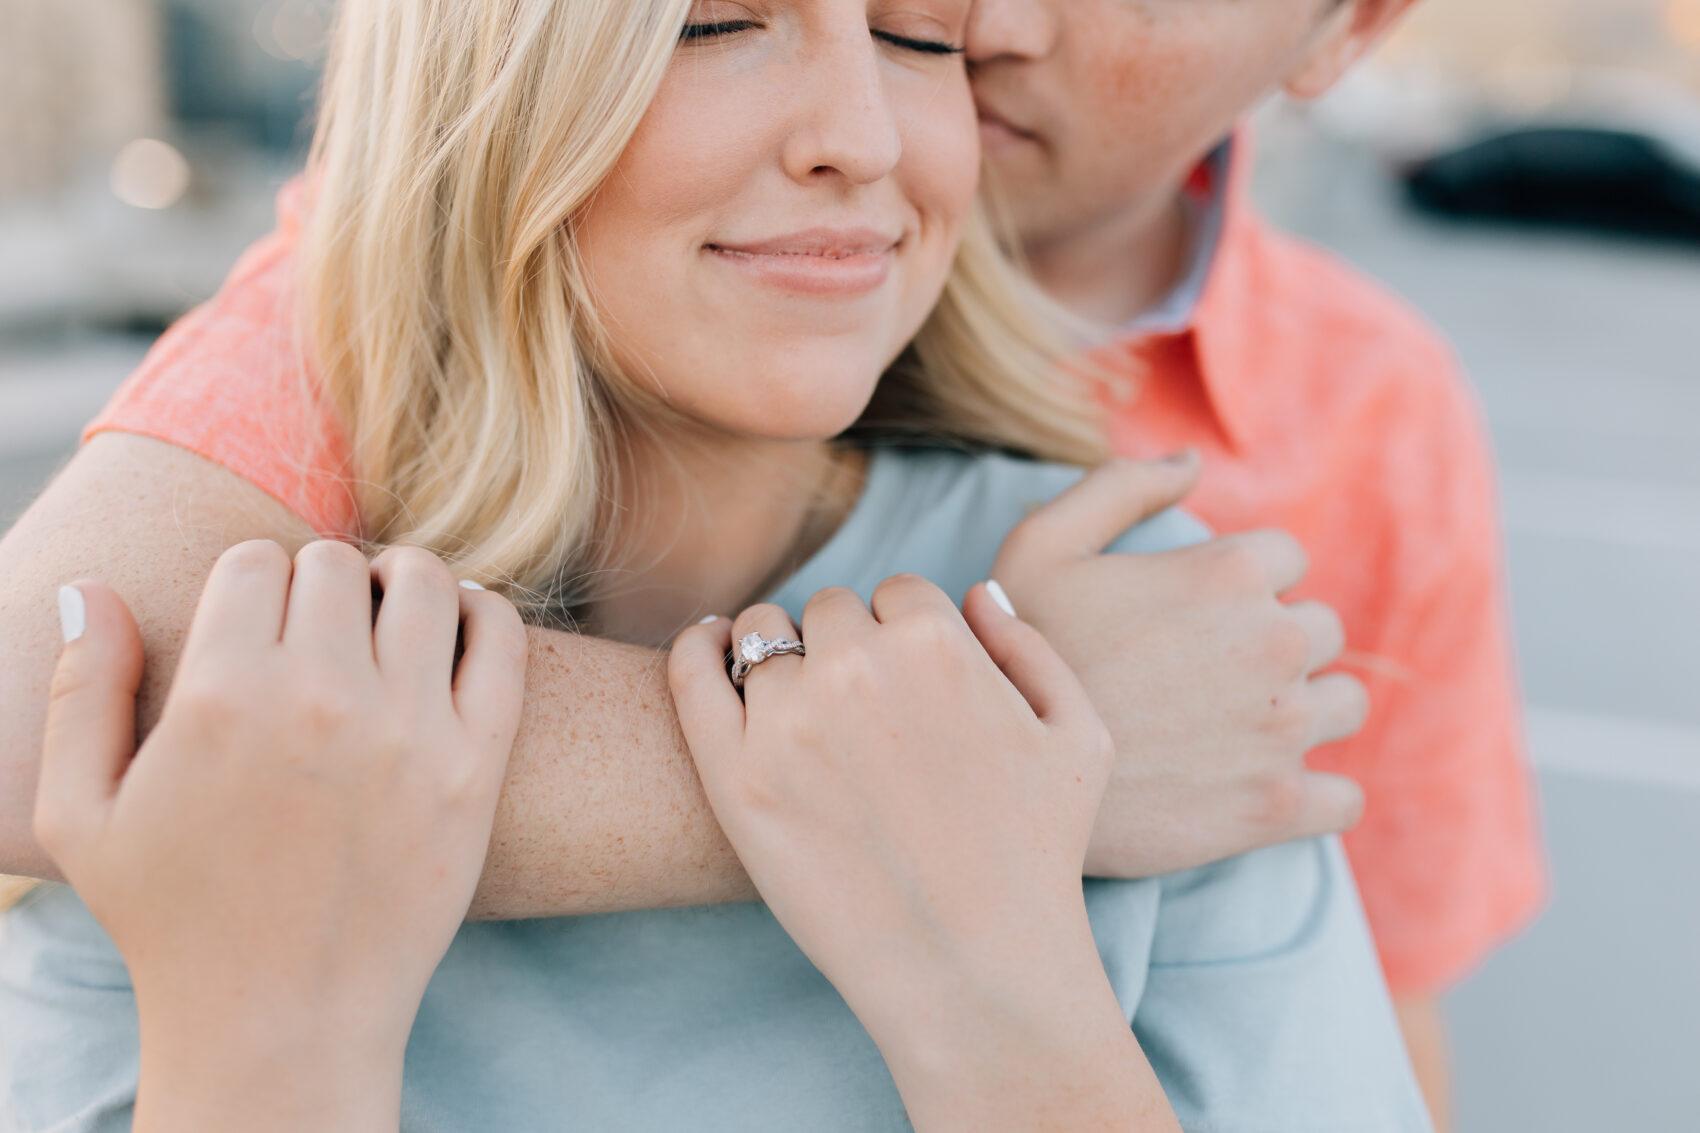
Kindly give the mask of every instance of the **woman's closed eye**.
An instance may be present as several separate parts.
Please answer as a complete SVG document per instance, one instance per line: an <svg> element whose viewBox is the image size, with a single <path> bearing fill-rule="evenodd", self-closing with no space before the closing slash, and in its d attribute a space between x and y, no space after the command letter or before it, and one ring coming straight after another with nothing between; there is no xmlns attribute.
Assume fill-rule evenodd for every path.
<svg viewBox="0 0 1700 1133"><path fill-rule="evenodd" d="M689 43L724 37L759 28L761 24L754 20L744 19L686 24L681 33L681 41ZM872 36L876 39L901 49L925 54L940 55L962 54L964 46L941 41L905 36L878 30L871 30Z"/></svg>
<svg viewBox="0 0 1700 1133"><path fill-rule="evenodd" d="M743 20L720 21L686 24L681 32L681 42L694 42L729 35L756 28L760 26L756 20L743 19Z"/></svg>
<svg viewBox="0 0 1700 1133"><path fill-rule="evenodd" d="M941 41L910 37L882 31L875 30L871 33L877 39L897 47L926 54L945 55L963 54L964 46Z"/></svg>

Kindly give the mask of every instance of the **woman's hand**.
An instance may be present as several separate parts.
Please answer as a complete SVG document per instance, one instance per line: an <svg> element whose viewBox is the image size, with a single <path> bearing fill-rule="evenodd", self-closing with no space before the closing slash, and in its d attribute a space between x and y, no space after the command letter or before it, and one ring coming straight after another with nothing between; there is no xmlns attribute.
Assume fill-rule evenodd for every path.
<svg viewBox="0 0 1700 1133"><path fill-rule="evenodd" d="M1000 610L984 586L971 593L962 616L939 589L916 577L898 577L880 585L870 609L848 590L824 591L811 601L802 618L807 656L775 656L749 672L742 702L727 677L723 661L733 636L796 637L790 619L767 605L686 632L675 645L669 670L682 724L711 805L757 887L780 922L841 993L880 1045L918 1128L1145 1128L1129 1118L1162 1122L1167 1108L1108 986L1087 921L1080 878L1088 842L1111 766L1110 740L1077 681L1037 632Z"/></svg>
<svg viewBox="0 0 1700 1133"><path fill-rule="evenodd" d="M1362 816L1363 792L1350 778L1308 770L1304 758L1313 747L1351 736L1362 726L1369 706L1363 685L1349 674L1322 671L1337 660L1346 641L1339 617L1317 602L1285 603L1280 596L1300 583L1308 566L1302 547L1282 532L1256 532L1156 554L1104 554L1104 548L1136 524L1180 503L1198 480L1199 462L1192 456L1176 461L1109 463L1030 516L1008 536L992 571L1025 617L1047 638L1079 677L1114 737L1118 757L1086 862L1089 874L1110 877L1147 877L1201 865L1279 842L1344 831Z"/></svg>
<svg viewBox="0 0 1700 1133"><path fill-rule="evenodd" d="M143 1033L137 1128L396 1128L402 1055L424 988L462 921L478 879L522 699L526 639L514 607L496 595L461 589L434 555L393 549L372 565L346 544L312 543L292 562L277 544L253 541L226 551L208 579L160 724L135 752L133 702L144 662L135 624L121 598L100 583L82 582L60 594L68 642L56 671L36 811L36 834L113 939L132 973ZM374 626L373 579L384 591Z"/></svg>

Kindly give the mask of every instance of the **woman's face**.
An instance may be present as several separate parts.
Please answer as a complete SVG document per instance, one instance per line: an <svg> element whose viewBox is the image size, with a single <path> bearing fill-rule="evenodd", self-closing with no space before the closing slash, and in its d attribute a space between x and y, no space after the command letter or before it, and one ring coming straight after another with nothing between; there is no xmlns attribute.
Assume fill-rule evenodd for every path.
<svg viewBox="0 0 1700 1133"><path fill-rule="evenodd" d="M977 187L979 154L976 116L960 53L969 0L698 0L661 90L615 170L582 217L577 240L596 301L624 371L700 422L740 435L783 440L824 439L855 423L883 371L918 331L944 286Z"/></svg>

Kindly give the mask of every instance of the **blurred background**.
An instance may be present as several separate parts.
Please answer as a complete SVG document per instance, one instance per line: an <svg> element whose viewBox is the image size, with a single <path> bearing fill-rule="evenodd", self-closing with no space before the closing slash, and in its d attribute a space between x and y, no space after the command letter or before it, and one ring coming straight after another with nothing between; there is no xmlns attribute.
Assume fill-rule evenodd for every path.
<svg viewBox="0 0 1700 1133"><path fill-rule="evenodd" d="M1540 922L1448 998L1456 1048L1458 1128L1464 1132L1700 1131L1700 486L1700 0L1428 0L1372 64L1320 105L1271 104L1260 113L1259 198L1276 220L1357 263L1423 308L1455 341L1479 388L1501 457L1516 626L1554 876L1553 900ZM299 165L332 0L0 0L0 473L1 531L72 451L77 433L167 323L212 293L243 247L270 227L272 193ZM1533 200L1554 214L1532 224Z"/></svg>

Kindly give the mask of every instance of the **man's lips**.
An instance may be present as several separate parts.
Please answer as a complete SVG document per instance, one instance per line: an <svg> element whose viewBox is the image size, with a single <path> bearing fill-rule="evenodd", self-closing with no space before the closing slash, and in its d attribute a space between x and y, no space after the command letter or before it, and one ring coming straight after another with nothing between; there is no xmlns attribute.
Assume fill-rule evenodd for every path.
<svg viewBox="0 0 1700 1133"><path fill-rule="evenodd" d="M709 255L769 288L807 295L849 297L877 289L889 275L901 238L870 228L841 229L815 228L766 239L717 242L704 246Z"/></svg>
<svg viewBox="0 0 1700 1133"><path fill-rule="evenodd" d="M1032 132L1016 125L984 104L977 101L976 106L983 141L989 144L1025 142L1032 144L1038 144L1038 136Z"/></svg>

